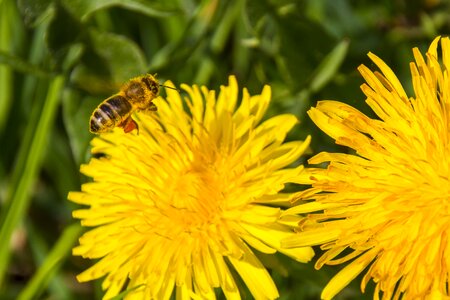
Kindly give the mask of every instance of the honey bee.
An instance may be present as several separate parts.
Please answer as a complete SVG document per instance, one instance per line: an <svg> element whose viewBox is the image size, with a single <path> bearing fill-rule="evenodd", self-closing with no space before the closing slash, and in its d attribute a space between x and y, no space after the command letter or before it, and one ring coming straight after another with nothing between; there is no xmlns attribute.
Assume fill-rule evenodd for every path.
<svg viewBox="0 0 450 300"><path fill-rule="evenodd" d="M157 109L153 101L158 96L160 84L153 75L148 74L133 78L127 82L121 87L119 92L103 101L93 112L90 118L90 124L89 128L91 133L98 134L110 131L116 126L123 128L125 133L132 132L135 128L139 133L139 128L137 122L132 118L132 114L136 111L156 111Z"/></svg>

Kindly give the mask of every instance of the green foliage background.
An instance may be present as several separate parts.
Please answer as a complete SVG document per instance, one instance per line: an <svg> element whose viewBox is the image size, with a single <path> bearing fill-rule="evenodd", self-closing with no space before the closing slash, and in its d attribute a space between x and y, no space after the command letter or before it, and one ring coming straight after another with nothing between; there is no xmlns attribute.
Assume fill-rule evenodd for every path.
<svg viewBox="0 0 450 300"><path fill-rule="evenodd" d="M338 147L315 127L305 113L319 99L334 99L346 102L369 114L359 87L363 81L355 69L362 63L374 68L365 53L372 51L386 61L410 91L409 63L412 59L411 47L417 46L424 52L434 36L447 34L450 28L450 3L446 0L407 1L293 0L237 0L231 1L161 0L157 1L127 0L0 0L0 223L0 299L100 299L102 294L99 282L80 284L73 277L93 263L71 256L70 252L82 230L70 215L75 206L66 200L68 191L77 190L86 179L79 174L79 165L89 160L89 142L92 136L88 131L88 118L99 102L117 91L118 86L127 79L147 72L156 73L161 81L170 80L177 85L182 83L206 85L213 90L226 83L230 74L235 74L241 87L247 87L251 93L259 93L265 83L273 86L273 101L268 114L294 113L302 121L289 138L302 139L309 134L313 135L312 152L346 150ZM272 268L282 299L318 299L322 288L339 268L325 268L315 272L312 264L294 264L281 256L278 263L263 257ZM357 280L338 295L337 299L362 299ZM364 296L368 299L373 298L370 289Z"/></svg>

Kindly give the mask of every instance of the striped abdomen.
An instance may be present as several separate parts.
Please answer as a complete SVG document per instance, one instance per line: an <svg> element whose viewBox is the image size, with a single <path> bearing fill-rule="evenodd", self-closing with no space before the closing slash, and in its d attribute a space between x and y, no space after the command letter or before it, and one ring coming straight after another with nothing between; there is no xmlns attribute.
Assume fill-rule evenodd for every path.
<svg viewBox="0 0 450 300"><path fill-rule="evenodd" d="M129 117L132 111L132 107L125 97L119 95L115 95L107 99L100 104L95 110L91 116L90 121L90 131L93 133L100 133L112 130L114 127L119 125L125 120Z"/></svg>

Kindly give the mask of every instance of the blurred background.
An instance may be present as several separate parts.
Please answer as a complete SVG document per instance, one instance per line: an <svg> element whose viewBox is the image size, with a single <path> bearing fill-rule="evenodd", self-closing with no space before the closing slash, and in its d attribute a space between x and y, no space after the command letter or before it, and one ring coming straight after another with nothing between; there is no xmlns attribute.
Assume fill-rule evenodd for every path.
<svg viewBox="0 0 450 300"><path fill-rule="evenodd" d="M211 90L228 83L229 74L236 74L240 88L247 87L252 94L260 92L266 83L272 86L273 98L267 117L282 113L293 113L299 118L300 122L288 139L302 139L312 134L311 154L323 151L345 151L317 129L307 117L306 111L320 99L334 99L348 103L373 116L364 103L365 98L359 88L363 81L356 69L361 63L375 69L366 54L371 50L391 66L407 90L411 91L409 63L413 58L411 48L417 46L424 52L435 36L448 34L450 27L450 2L445 0L406 1L292 0L236 0L232 1L160 0L22 0L16 1L0 0L0 287L0 299L101 299L100 281L81 284L76 282L75 275L94 263L71 255L71 250L82 230L70 214L77 206L67 200L67 192L78 190L87 179L79 175L79 165L90 159L88 121L92 110L104 99L116 92L121 83L134 76L146 73L157 73L160 81L170 80L178 87L181 83L207 85ZM282 299L318 299L322 288L339 268L325 268L315 272L313 264L297 264L280 256L283 265L273 265L272 272ZM371 288L362 297L359 288L359 279L350 284L336 299L372 299ZM244 299L251 297L243 290ZM265 263L272 264L268 256Z"/></svg>

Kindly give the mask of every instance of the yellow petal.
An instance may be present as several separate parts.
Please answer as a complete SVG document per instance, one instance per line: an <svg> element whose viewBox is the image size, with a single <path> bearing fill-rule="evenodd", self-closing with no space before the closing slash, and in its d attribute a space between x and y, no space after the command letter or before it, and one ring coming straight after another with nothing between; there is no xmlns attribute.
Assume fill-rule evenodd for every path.
<svg viewBox="0 0 450 300"><path fill-rule="evenodd" d="M244 257L240 260L229 256L229 260L248 287L255 299L274 299L279 297L277 289L270 275L261 263L256 257L248 248L244 248Z"/></svg>
<svg viewBox="0 0 450 300"><path fill-rule="evenodd" d="M331 299L353 280L355 278L370 264L376 255L376 251L368 251L355 260L343 269L337 274L333 277L323 290L321 296L322 299Z"/></svg>

